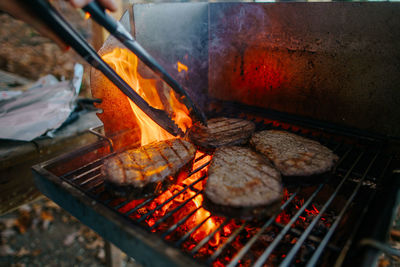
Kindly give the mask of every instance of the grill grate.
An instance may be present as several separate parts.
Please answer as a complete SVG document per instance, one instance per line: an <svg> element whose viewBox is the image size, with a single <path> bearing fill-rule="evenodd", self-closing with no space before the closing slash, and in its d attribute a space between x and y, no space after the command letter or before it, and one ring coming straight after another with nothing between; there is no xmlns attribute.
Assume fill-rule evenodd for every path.
<svg viewBox="0 0 400 267"><path fill-rule="evenodd" d="M63 173L52 171L56 165L58 169L68 158L46 165L45 169L63 181L71 185L89 199L104 206L133 225L165 241L167 245L181 250L188 256L203 264L218 266L226 265L231 267L241 265L263 266L265 264L288 266L292 264L311 266L334 259L338 264L342 263L347 252L353 241L363 215L373 196L378 184L390 167L392 157L384 152L381 142L361 142L356 139L329 134L323 131L311 130L271 120L254 118L258 130L269 129L283 129L316 140L335 151L341 158L332 172L313 178L321 183L312 182L304 186L291 186L290 182L286 184L286 198L280 208L280 213L262 222L235 220L211 214L203 217L201 221L192 224L186 231L177 233L180 228L188 222L199 212L203 210L202 206L190 207L194 199L203 193L199 185L204 184L207 178L206 171L209 161L202 163L209 155L203 154L194 161L203 164L187 174L189 178L196 175L196 179L175 192L159 204L156 197L131 201L121 198L115 198L105 190L101 170L103 160L113 154L105 153L94 160L82 166ZM213 229L198 242L193 242L193 235L211 220L217 224ZM178 204L170 205L190 191L194 192ZM217 245L211 244L218 235L221 242ZM181 214L176 220L172 220L177 214Z"/></svg>

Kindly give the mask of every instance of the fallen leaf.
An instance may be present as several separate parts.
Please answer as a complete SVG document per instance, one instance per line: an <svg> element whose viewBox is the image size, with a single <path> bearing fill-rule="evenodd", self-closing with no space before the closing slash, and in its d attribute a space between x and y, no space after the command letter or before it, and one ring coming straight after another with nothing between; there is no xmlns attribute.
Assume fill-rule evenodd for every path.
<svg viewBox="0 0 400 267"><path fill-rule="evenodd" d="M47 221L52 221L54 220L54 216L48 211L43 211L42 210L41 215L42 220Z"/></svg>
<svg viewBox="0 0 400 267"><path fill-rule="evenodd" d="M8 228L1 232L1 237L7 239L16 234L16 231L10 228Z"/></svg>
<svg viewBox="0 0 400 267"><path fill-rule="evenodd" d="M20 211L20 212L19 216L15 222L15 225L18 229L21 234L25 233L31 224L32 219L30 213L26 211Z"/></svg>
<svg viewBox="0 0 400 267"><path fill-rule="evenodd" d="M389 260L385 259L379 259L378 266L379 267L386 267L390 266L390 264Z"/></svg>
<svg viewBox="0 0 400 267"><path fill-rule="evenodd" d="M66 236L66 238L65 238L63 243L65 246L69 246L72 245L78 235L78 232L74 232Z"/></svg>
<svg viewBox="0 0 400 267"><path fill-rule="evenodd" d="M32 205L32 209L33 209L35 214L38 215L39 215L42 209L42 204L37 203L33 203Z"/></svg>
<svg viewBox="0 0 400 267"><path fill-rule="evenodd" d="M46 200L45 207L50 208L57 210L60 210L61 209L59 205L58 205L54 202L50 200L48 200L47 202Z"/></svg>
<svg viewBox="0 0 400 267"><path fill-rule="evenodd" d="M104 249L100 249L98 253L97 252L97 256L101 261L105 261L105 250Z"/></svg>
<svg viewBox="0 0 400 267"><path fill-rule="evenodd" d="M0 223L3 224L4 224L5 228L11 228L15 226L15 222L17 218L16 217L14 218L0 218Z"/></svg>
<svg viewBox="0 0 400 267"><path fill-rule="evenodd" d="M34 218L32 221L31 227L32 229L36 229L41 221L39 218Z"/></svg>
<svg viewBox="0 0 400 267"><path fill-rule="evenodd" d="M67 223L69 220L67 216L63 215L61 218L62 222Z"/></svg>
<svg viewBox="0 0 400 267"><path fill-rule="evenodd" d="M28 213L33 209L27 204L25 205L23 205L18 208L18 211L23 212L28 212Z"/></svg>
<svg viewBox="0 0 400 267"><path fill-rule="evenodd" d="M42 228L43 230L47 230L48 229L51 222L52 221L46 220L44 220L42 224Z"/></svg>
<svg viewBox="0 0 400 267"><path fill-rule="evenodd" d="M39 249L37 249L32 252L32 256L38 256L41 252L41 250Z"/></svg>
<svg viewBox="0 0 400 267"><path fill-rule="evenodd" d="M91 249L102 248L104 247L104 241L101 239L97 239L93 242L85 245L85 246L87 249Z"/></svg>
<svg viewBox="0 0 400 267"><path fill-rule="evenodd" d="M15 251L8 245L6 244L2 244L4 245L0 245L0 256L10 256L15 255Z"/></svg>
<svg viewBox="0 0 400 267"><path fill-rule="evenodd" d="M30 255L30 251L28 250L24 247L23 247L15 254L17 257L21 257L25 256Z"/></svg>

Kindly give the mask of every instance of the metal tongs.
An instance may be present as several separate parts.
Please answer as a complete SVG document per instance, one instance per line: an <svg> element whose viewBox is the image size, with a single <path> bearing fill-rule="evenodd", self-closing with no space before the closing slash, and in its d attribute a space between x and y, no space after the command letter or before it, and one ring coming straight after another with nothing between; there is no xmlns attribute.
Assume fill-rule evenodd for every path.
<svg viewBox="0 0 400 267"><path fill-rule="evenodd" d="M157 109L151 106L124 81L97 53L72 27L54 8L47 0L32 0L25 1L32 11L42 19L64 42L70 46L92 66L100 71L126 95L145 113L160 126L175 136L184 136L183 132L175 123L164 110ZM172 88L180 97L180 101L184 103L188 109L192 118L206 125L206 118L203 112L197 108L181 85L170 76L166 71L139 43L135 41L131 34L125 29L123 25L108 15L105 11L96 1L93 1L83 8L84 11L89 13L94 20L106 29L117 39L129 49Z"/></svg>

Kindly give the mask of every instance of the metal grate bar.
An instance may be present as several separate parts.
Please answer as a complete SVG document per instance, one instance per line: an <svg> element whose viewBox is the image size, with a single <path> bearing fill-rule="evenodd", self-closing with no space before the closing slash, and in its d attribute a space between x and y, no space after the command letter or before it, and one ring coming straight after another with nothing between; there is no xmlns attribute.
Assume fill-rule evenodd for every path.
<svg viewBox="0 0 400 267"><path fill-rule="evenodd" d="M99 182L94 185L88 190L86 191L91 194L95 194L96 198L102 191L103 193L104 191L103 189L101 192L93 193L95 191L99 189L103 186L104 182L103 179L99 179L98 181Z"/></svg>
<svg viewBox="0 0 400 267"><path fill-rule="evenodd" d="M100 158L83 166L68 172L60 176L60 178L68 180L70 176L75 174L79 174L86 171L87 169L91 170L97 166L98 165L102 166L102 163L104 159L110 156L111 155L107 155L107 156Z"/></svg>
<svg viewBox="0 0 400 267"><path fill-rule="evenodd" d="M195 209L183 218L173 225L163 234L162 233L162 238L164 238L174 231L176 229L182 224L191 216L201 208L203 208L200 206Z"/></svg>
<svg viewBox="0 0 400 267"><path fill-rule="evenodd" d="M155 208L152 212L153 213L158 209L162 207L171 201L183 192L187 190L189 188L192 190L197 192L198 190L192 187L196 184L207 177L205 174L204 176L203 176L195 181L191 184L186 186L176 194L171 197L168 199L163 203ZM210 161L208 161L208 162L204 164L192 171L188 174L188 178L205 167L210 164ZM205 154L198 158L200 159L204 156L207 154ZM145 214L147 216L151 214ZM198 161L197 159L196 162Z"/></svg>
<svg viewBox="0 0 400 267"><path fill-rule="evenodd" d="M94 185L98 185L99 183L103 183L103 178L101 177L99 177L89 182L83 186L82 185L83 190L87 191L93 187ZM103 189L104 191L104 188ZM94 195L93 196L94 198Z"/></svg>
<svg viewBox="0 0 400 267"><path fill-rule="evenodd" d="M189 231L180 239L175 243L176 246L180 246L190 235L198 229L210 218L211 218L211 215L208 216L201 222Z"/></svg>
<svg viewBox="0 0 400 267"><path fill-rule="evenodd" d="M210 164L210 161L206 162L208 163L205 163L194 170L188 174L188 177L192 176L194 174Z"/></svg>
<svg viewBox="0 0 400 267"><path fill-rule="evenodd" d="M248 260L247 256L256 257L251 252L256 248L258 255L258 243L263 235L271 229L275 234L273 239L266 241L268 245L261 247L262 255L258 258L251 258L251 264L255 261L254 266L259 267L272 257L289 232L297 240L296 244L285 246L285 256L280 266L290 266L299 253L300 248L310 241L315 247L307 255L313 254L307 266L316 264L324 251L335 254L346 255L346 246L350 244L355 234L350 234L350 239L343 240L347 245L343 248L332 241L332 237L337 229L341 229L340 223L353 201L358 201L362 186L366 181L380 181L373 175L380 176L379 172L375 173L372 168L377 166L378 154L373 154L368 151L369 143L356 143L342 141L347 139L331 134L336 132L326 132L324 128L309 129L305 126L292 125L286 122L251 117L259 130L279 129L291 132L310 139L315 140L335 151L342 156L328 175L321 175L322 183L313 183L305 192L311 194L300 208L291 209L291 204L297 204L297 199L300 189L290 195L280 208L280 212L285 212L289 207L291 212L286 212L290 221L286 224L282 224L275 221L279 214L256 223L239 220L234 221L227 217L223 217L215 221L212 213L196 224L190 224L186 230L185 222L191 221L203 207L192 206L189 202L205 192L194 187L207 178L207 173L186 185L180 183L174 194L166 194L157 200L157 196L132 202L124 198L118 198L105 189L104 180L100 171L104 160L116 153L98 155L100 158L87 164L87 160L82 161L85 165L59 176L94 200L107 205L106 209L112 209L118 212L121 218L126 217L133 223L141 223L151 218L152 226L140 224L140 231L147 232L156 230L156 240L161 237L169 246L183 247L183 249L175 248L191 256L194 261L199 260L198 255L203 259L203 248L208 248L209 242L221 233L221 243L216 247L210 247L207 253L213 253L205 258L203 263L210 265L217 264L219 258L224 258L223 263L228 260L224 255L229 253L230 261L227 266L232 267L241 264L243 259ZM320 238L319 231L315 232L318 223L339 195L351 180L348 190L355 191L346 191L346 195L351 194L338 216L333 218L333 225L324 227ZM318 213L308 219L312 222L303 230L293 226L308 207L316 201L327 184L331 185L333 183L333 194L327 195L328 199ZM198 242L192 239L193 234L212 220L215 224L220 223L213 231ZM202 170L211 163L209 161L189 173L185 172L189 179L194 173L203 174ZM199 154L194 161L197 165L212 155L207 153ZM234 222L230 231L224 234L224 228ZM243 246L238 248L235 241L239 239ZM185 196L183 202L174 201L181 196ZM162 209L164 215L155 217ZM253 227L251 232L246 231L249 225ZM120 211L125 205L127 212ZM173 215L182 211L177 218ZM386 165L384 160L379 166ZM362 169L368 164L367 171ZM370 196L367 205L372 201ZM184 232L180 231L183 224ZM384 170L390 166L389 162ZM167 195L171 196L164 201ZM189 205L190 210L184 207ZM233 258L231 253L236 253ZM362 212L368 209L364 207ZM369 160L363 161L364 157ZM242 116L247 119L246 115Z"/></svg>
<svg viewBox="0 0 400 267"><path fill-rule="evenodd" d="M114 199L111 198L109 199L102 201L105 205L109 205L112 201Z"/></svg>
<svg viewBox="0 0 400 267"><path fill-rule="evenodd" d="M142 222L156 211L160 209L167 204L173 200L189 188L193 188L194 185L203 180L208 176L205 175L203 176L189 185L185 187L176 194L174 195L152 210L151 210L142 216L136 221L141 222Z"/></svg>
<svg viewBox="0 0 400 267"><path fill-rule="evenodd" d="M88 189L88 195L93 195L96 200L100 194L101 195L104 192L103 181L100 179L96 181L90 189L89 191Z"/></svg>
<svg viewBox="0 0 400 267"><path fill-rule="evenodd" d="M270 218L260 229L246 244L237 254L231 261L228 266L228 267L232 267L236 266L238 262L248 251L261 235L267 227L269 227L274 221L278 214L276 214L276 215ZM299 191L298 189L296 192L291 195L288 199L279 209L283 211L286 207L294 198L298 193Z"/></svg>
<svg viewBox="0 0 400 267"><path fill-rule="evenodd" d="M161 218L152 226L151 225L150 229L154 229L155 228L161 223L167 219L184 206L189 202L199 195L199 194L203 193L203 190L202 190L200 191L199 191L194 195L188 199L186 200L175 208L166 214Z"/></svg>
<svg viewBox="0 0 400 267"><path fill-rule="evenodd" d="M134 208L125 213L125 215L129 216L130 215L139 209L143 207L152 201L157 197L154 196L150 198L145 201Z"/></svg>
<svg viewBox="0 0 400 267"><path fill-rule="evenodd" d="M327 244L334 232L339 223L347 209L352 202L357 193L361 186L363 181L364 180L376 159L378 154L377 153L372 161L371 161L362 178L352 193L352 194L347 201L345 205L334 222L326 235L320 244L310 260L307 264L306 266L314 266L319 258L323 250Z"/></svg>
<svg viewBox="0 0 400 267"><path fill-rule="evenodd" d="M118 210L124 206L132 201L133 200L127 200L127 199L121 202L122 203L115 205L117 206L113 207L113 209Z"/></svg>
<svg viewBox="0 0 400 267"><path fill-rule="evenodd" d="M337 259L334 267L338 267L342 265L346 255L351 245L356 234L356 231L353 231L347 241L340 253L340 254ZM375 191L369 198L367 204L364 208L363 207L362 213L354 228L354 229L358 229L362 221L361 217L362 218L363 218L367 212L369 206L375 194ZM379 180L381 180L389 167L393 159L392 155L387 161L379 177Z"/></svg>
<svg viewBox="0 0 400 267"><path fill-rule="evenodd" d="M75 181L84 177L88 175L89 174L93 173L97 171L101 171L100 170L102 166L103 165L98 165L100 166L97 166L82 173L76 176L72 176L70 179L73 181Z"/></svg>
<svg viewBox="0 0 400 267"><path fill-rule="evenodd" d="M199 157L195 159L195 162L197 162L206 157L207 156L209 156L209 154L205 153Z"/></svg>
<svg viewBox="0 0 400 267"><path fill-rule="evenodd" d="M233 234L231 234L224 244L219 247L211 256L208 261L209 265L210 264L221 254L228 244L230 244L239 234L245 227L245 226L249 223L245 221L240 227L235 230Z"/></svg>
<svg viewBox="0 0 400 267"><path fill-rule="evenodd" d="M317 215L308 226L296 243L290 251L287 256L281 264L280 266L289 266L289 265L293 259L303 243L311 232L314 227L319 220L322 216L325 211L331 203L351 173L352 170L361 158L362 154L361 154L343 179L342 180L338 186L337 186L335 191L326 202ZM362 179L363 180L368 172L370 168L375 161L377 157L377 153L370 163L367 170Z"/></svg>
<svg viewBox="0 0 400 267"><path fill-rule="evenodd" d="M307 238L315 243L320 243L322 240L323 239L319 237L312 234L310 234ZM303 233L303 231L295 228L290 228L289 231L292 234L297 236L298 237L302 235ZM340 248L332 244L328 244L328 248L337 252L341 251L340 250ZM285 225L280 223L274 222L274 225L282 229L287 225Z"/></svg>
<svg viewBox="0 0 400 267"><path fill-rule="evenodd" d="M325 182L319 185L319 186L309 198L298 211L295 215L285 227L267 248L263 253L257 260L253 266L254 267L260 267L266 260L287 232L291 226L298 218L304 211L306 207L310 204L313 199L326 183L328 181L325 181ZM364 153L363 151L357 158L355 162L352 165L345 176L342 180L340 184L340 186L342 185L351 173L351 172L355 167L361 158ZM337 188L333 194L332 194L331 198L335 197L339 190Z"/></svg>
<svg viewBox="0 0 400 267"><path fill-rule="evenodd" d="M80 182L79 186L83 186L87 184L92 181L93 181L98 178L102 176L101 175L103 174L99 173L98 174L94 176L87 179L81 183Z"/></svg>
<svg viewBox="0 0 400 267"><path fill-rule="evenodd" d="M196 247L192 249L191 253L192 255L196 254L201 247L202 247L211 240L211 238L225 226L229 221L228 219L225 219L223 223L221 223L217 229L216 229L206 237L199 242Z"/></svg>
<svg viewBox="0 0 400 267"><path fill-rule="evenodd" d="M308 207L322 188L326 184L327 180L325 180L325 182L320 184L318 187L303 205L297 212L289 222L280 232L274 239L272 243L271 243L260 257L253 266L257 266L257 267L261 266L263 262L267 259L270 254L289 230L293 223L298 220L298 218L304 211L306 207Z"/></svg>

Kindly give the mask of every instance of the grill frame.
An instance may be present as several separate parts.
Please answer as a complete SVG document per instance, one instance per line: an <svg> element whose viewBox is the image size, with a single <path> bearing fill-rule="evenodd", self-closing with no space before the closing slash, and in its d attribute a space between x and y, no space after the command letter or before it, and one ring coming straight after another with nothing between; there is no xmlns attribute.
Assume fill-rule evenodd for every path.
<svg viewBox="0 0 400 267"><path fill-rule="evenodd" d="M173 265L182 266L200 266L204 264L210 265L219 255L210 257L207 262L198 262L182 251L178 246L184 242L179 240L175 245L168 244L163 240L166 235L159 236L146 230L138 224L145 219L143 215L140 221L134 222L128 218L132 211L122 216L117 210L128 202L121 203L112 208L108 207L109 202L103 203L89 194L83 191L73 184L61 178L48 170L53 166L61 164L69 159L76 157L95 149L108 146L112 147L106 138L85 147L33 167L36 183L41 191L50 198L105 238L116 245L139 262L157 266L169 266ZM310 125L308 121L295 117L295 126L302 124L313 131L334 132L334 134L343 133L342 129L329 125L330 127L323 127L313 120L314 125ZM365 141L378 147L383 145L387 142L384 138L368 135L361 136L356 132L349 131L344 134L351 137L359 136L357 144ZM274 217L266 220L263 228L259 231L260 235L270 225L274 224ZM203 240L192 250L196 251L212 237L212 233ZM242 116L237 113L232 113L232 109L224 107L227 114L236 114L237 118ZM228 266L234 266L241 252L238 253ZM282 227L281 231L295 231L288 225ZM83 166L87 168L97 164L98 160ZM191 231L180 239L188 238ZM238 235L240 231L236 231L230 236ZM246 109L246 116L249 117L250 112ZM302 214L300 211L294 216L298 217ZM352 246L354 235L348 246ZM221 223L218 231L225 223ZM247 240L246 246L251 247ZM382 177L387 172L385 168ZM244 224L238 229L244 229ZM276 119L277 112L272 118ZM307 209L306 203L302 206ZM223 222L228 223L229 218ZM78 170L73 170L73 175ZM361 187L362 180L358 183ZM262 118L267 117L263 113ZM204 175L199 179L205 179ZM373 195L368 201L372 201ZM137 210L142 204L133 210ZM297 195L293 194L291 199ZM345 257L341 258L342 263ZM287 119L285 114L283 119ZM254 237L254 242L258 239ZM254 119L257 124L257 118Z"/></svg>

